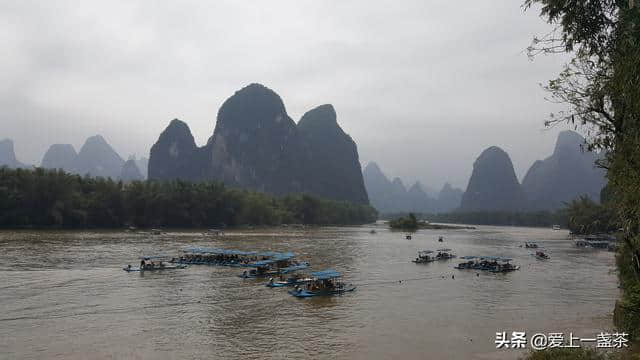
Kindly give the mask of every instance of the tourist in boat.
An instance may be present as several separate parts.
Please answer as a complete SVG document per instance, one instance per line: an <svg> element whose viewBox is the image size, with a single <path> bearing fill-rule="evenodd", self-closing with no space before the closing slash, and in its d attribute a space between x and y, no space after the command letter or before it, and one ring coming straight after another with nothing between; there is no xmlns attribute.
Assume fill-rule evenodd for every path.
<svg viewBox="0 0 640 360"><path fill-rule="evenodd" d="M140 263L140 268L141 270L144 269L146 264L144 259L142 259Z"/></svg>

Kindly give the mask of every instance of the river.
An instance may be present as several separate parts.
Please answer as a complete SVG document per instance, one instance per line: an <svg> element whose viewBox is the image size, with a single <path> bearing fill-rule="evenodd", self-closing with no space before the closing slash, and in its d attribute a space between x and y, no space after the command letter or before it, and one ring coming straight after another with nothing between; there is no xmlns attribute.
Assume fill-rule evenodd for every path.
<svg viewBox="0 0 640 360"><path fill-rule="evenodd" d="M619 295L612 252L577 248L564 231L534 228L480 226L477 230L420 230L408 241L402 233L388 231L382 224L355 227L285 228L228 231L224 237L206 237L195 231L171 232L158 236L122 232L0 231L0 358L94 359L244 358L279 359L285 358L392 359L514 359L523 355L523 351L495 349L496 332L570 332L581 337L595 337L600 331L611 331L611 312ZM296 299L283 290L263 287L265 280L243 280L237 276L243 269L226 267L192 266L187 269L139 274L121 271L125 264L137 265L137 256L154 253L178 255L186 246L206 246L248 250L294 251L299 259L309 261L314 269L333 268L344 273L344 280L359 287L354 293L328 298ZM443 246L453 249L457 255L495 255L511 257L521 270L500 275L452 268L458 261L418 264L410 262L421 249L436 249ZM538 260L520 245L534 240L552 257L548 261ZM436 241L441 234L445 243Z"/></svg>

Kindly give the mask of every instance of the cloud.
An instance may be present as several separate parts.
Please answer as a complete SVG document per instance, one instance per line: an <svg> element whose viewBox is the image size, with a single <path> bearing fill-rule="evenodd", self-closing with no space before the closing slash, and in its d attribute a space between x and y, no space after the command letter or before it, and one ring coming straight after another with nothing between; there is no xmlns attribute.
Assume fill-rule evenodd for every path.
<svg viewBox="0 0 640 360"><path fill-rule="evenodd" d="M506 0L467 2L406 0L402 1L213 1L81 1L25 1L0 3L0 42L5 54L0 60L0 93L3 115L0 128L4 137L14 138L20 159L37 164L51 143L72 143L78 148L87 136L102 133L125 158L129 154L145 155L169 121L177 116L189 123L199 144L203 144L213 132L218 107L236 90L249 83L260 82L279 92L294 120L317 104L332 103L337 108L340 125L357 141L362 161L376 160L390 174L436 186L448 181L464 188L475 157L488 145L501 145L511 154L520 177L535 159L543 158L552 151L556 130L542 131L544 118L557 107L546 102L538 84L555 76L564 58L541 58L531 63L523 52L533 36L550 30L537 16L535 9L524 13L518 2Z"/></svg>

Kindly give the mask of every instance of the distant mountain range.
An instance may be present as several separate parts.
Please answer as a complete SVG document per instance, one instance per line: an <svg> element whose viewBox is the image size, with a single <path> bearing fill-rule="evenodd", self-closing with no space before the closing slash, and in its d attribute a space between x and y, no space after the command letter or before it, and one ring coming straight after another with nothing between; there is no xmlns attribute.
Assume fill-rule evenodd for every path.
<svg viewBox="0 0 640 360"><path fill-rule="evenodd" d="M429 196L418 181L407 189L400 178L388 179L375 162L368 163L363 172L364 179L371 203L377 209L383 213L411 212L432 213L448 212L453 210L465 212L486 211L524 211L555 210L563 207L565 203L584 195L598 202L600 192L606 183L604 170L595 166L595 161L603 155L582 151L585 141L582 136L572 131L564 131L559 134L553 154L548 158L534 162L524 178L522 184L518 182L511 159L507 153L499 147L493 146L484 150L474 162L473 169L466 191L454 188L446 183L437 197Z"/></svg>
<svg viewBox="0 0 640 360"><path fill-rule="evenodd" d="M5 139L0 141L0 167L5 166L12 168L28 168L29 166L17 160L15 153L13 140L9 139Z"/></svg>
<svg viewBox="0 0 640 360"><path fill-rule="evenodd" d="M144 158L137 160L133 158L126 162L121 157L106 141L102 136L97 135L88 138L78 153L71 144L57 144L51 145L43 157L40 167L48 169L60 169L66 172L82 175L88 175L96 177L109 177L116 180L132 181L145 179L148 160ZM6 166L10 168L27 168L31 167L20 162L16 159L13 142L7 139L0 142L0 166Z"/></svg>
<svg viewBox="0 0 640 360"><path fill-rule="evenodd" d="M146 178L138 165L145 167L146 159L136 160L133 158L126 162L122 158L103 137L98 134L87 139L78 153L71 144L57 144L51 145L45 154L41 163L41 167L51 169L61 169L67 172L83 175L88 175L98 177L108 177L114 179L127 181L142 180Z"/></svg>
<svg viewBox="0 0 640 360"><path fill-rule="evenodd" d="M419 182L415 183L407 190L401 179L397 177L391 180L383 173L378 164L374 162L370 162L363 170L364 181L371 203L379 212L386 213L409 212L432 213L439 213L448 212L459 207L463 191L459 189L454 188L448 183L444 185L437 197L433 197L425 191L423 185Z"/></svg>
<svg viewBox="0 0 640 360"><path fill-rule="evenodd" d="M171 121L151 149L149 165L149 179L162 179L217 180L231 186L256 190L281 195L291 193L308 193L326 198L366 204L368 200L362 176L356 144L338 125L336 113L332 105L323 105L307 112L297 125L288 115L281 99L274 91L260 84L252 84L238 91L224 102L219 110L214 133L205 146L198 148L187 124L177 119Z"/></svg>
<svg viewBox="0 0 640 360"><path fill-rule="evenodd" d="M595 162L603 155L583 150L585 142L583 137L573 131L564 131L559 134L553 154L546 159L536 161L527 172L522 182L522 187L529 201L529 207L535 210L544 209L554 209L563 207L563 203L574 199L585 194L595 201L599 200L601 189L606 185L605 170L595 166Z"/></svg>
<svg viewBox="0 0 640 360"><path fill-rule="evenodd" d="M215 131L205 146L198 148L187 124L177 119L170 122L151 149L149 160L132 158L126 161L99 135L89 137L78 153L70 144L53 144L43 156L41 167L64 170L71 173L120 179L127 182L147 178L156 179L217 180L231 186L262 191L279 195L291 193L308 193L327 198L365 204L369 202L382 213L409 212L431 213L489 211L524 211L553 210L563 207L565 203L584 194L597 202L600 192L606 183L604 170L596 167L595 162L603 155L583 151L584 137L572 131L564 131L559 134L552 156L533 163L520 185L509 155L497 146L486 148L475 161L466 191L454 188L448 183L435 195L418 181L407 188L400 178L389 179L375 162L370 162L362 171L355 142L338 124L335 109L329 104L319 106L305 113L297 124L287 115L283 102L276 93L260 84L250 84L227 99L219 109ZM30 168L16 158L13 141L7 139L0 141L0 165L15 168Z"/></svg>
<svg viewBox="0 0 640 360"><path fill-rule="evenodd" d="M596 167L595 161L603 155L582 151L585 140L582 136L572 131L564 131L559 134L553 154L546 159L536 161L527 172L521 186L518 182L509 155L498 147L491 147L485 150L474 163L473 171L459 210L464 211L521 211L554 210L562 207L566 203L584 194L595 201L599 201L599 193L606 183L604 170Z"/></svg>

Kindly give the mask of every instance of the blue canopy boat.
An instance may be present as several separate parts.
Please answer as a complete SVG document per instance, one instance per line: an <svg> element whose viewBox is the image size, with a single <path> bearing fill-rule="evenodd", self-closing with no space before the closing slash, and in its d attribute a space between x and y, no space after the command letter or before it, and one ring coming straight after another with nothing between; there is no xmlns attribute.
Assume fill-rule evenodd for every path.
<svg viewBox="0 0 640 360"><path fill-rule="evenodd" d="M296 254L289 252L287 253L268 253L273 256L269 259L241 265L241 266L255 268L249 271L245 271L239 276L242 278L252 278L277 276L308 268L310 263L306 262L298 262L294 260Z"/></svg>
<svg viewBox="0 0 640 360"><path fill-rule="evenodd" d="M334 270L330 269L312 273L311 276L313 280L305 284L304 289L298 285L296 285L294 290L290 290L289 294L296 297L301 298L320 296L341 295L347 292L351 292L355 290L356 286L346 285L337 279L342 278L342 274Z"/></svg>
<svg viewBox="0 0 640 360"><path fill-rule="evenodd" d="M458 269L473 269L476 263L476 261L475 260L479 258L475 256L462 256L460 259L466 260L464 262L460 263L454 268Z"/></svg>
<svg viewBox="0 0 640 360"><path fill-rule="evenodd" d="M200 247L192 247L184 250L184 254L178 261L183 264L204 265L231 266L239 267L256 260L262 255L257 252L227 249ZM264 256L262 257L266 259L268 257Z"/></svg>
<svg viewBox="0 0 640 360"><path fill-rule="evenodd" d="M187 267L187 265L181 264L173 264L165 265L165 261L166 263L170 257L165 255L157 255L153 256L142 256L139 258L141 261L139 267L132 267L130 264L123 268L124 271L129 272L161 271L164 270L183 269Z"/></svg>
<svg viewBox="0 0 640 360"><path fill-rule="evenodd" d="M305 284L313 280L313 278L303 275L295 274L296 271L307 269L310 265L307 263L299 263L301 264L294 265L287 267L279 269L280 271L279 275L277 280L272 277L270 278L268 283L264 285L272 288L279 287L283 287L299 285ZM286 278L285 277L286 274L290 274L290 276Z"/></svg>

